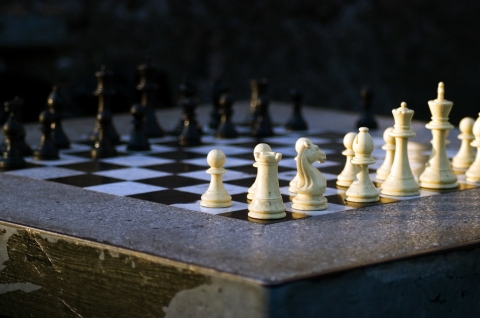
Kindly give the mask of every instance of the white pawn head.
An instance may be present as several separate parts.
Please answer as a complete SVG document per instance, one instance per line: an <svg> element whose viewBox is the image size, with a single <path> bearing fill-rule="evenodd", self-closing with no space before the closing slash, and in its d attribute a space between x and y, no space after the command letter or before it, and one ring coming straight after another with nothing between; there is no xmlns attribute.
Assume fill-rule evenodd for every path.
<svg viewBox="0 0 480 318"><path fill-rule="evenodd" d="M272 150L270 146L268 144L264 143L259 143L261 144L256 145L253 152L255 155L255 153L268 152L272 152Z"/></svg>
<svg viewBox="0 0 480 318"><path fill-rule="evenodd" d="M353 147L354 153L355 151L355 156L360 155L360 157L370 157L372 152L373 152L374 146L373 140L369 133L368 134L369 130L367 127L361 127L359 128L359 132L357 135L354 140Z"/></svg>
<svg viewBox="0 0 480 318"><path fill-rule="evenodd" d="M226 157L224 153L220 150L214 149L209 152L207 156L207 162L211 168L222 168L226 161Z"/></svg>
<svg viewBox="0 0 480 318"><path fill-rule="evenodd" d="M475 121L473 118L469 117L466 117L462 119L459 124L459 130L463 133L471 135Z"/></svg>
<svg viewBox="0 0 480 318"><path fill-rule="evenodd" d="M383 138L386 144L395 144L395 137L391 136L391 132L393 131L393 127L389 127L384 131Z"/></svg>
<svg viewBox="0 0 480 318"><path fill-rule="evenodd" d="M345 148L351 150L352 150L354 140L357 134L358 133L353 132L349 132L344 136L343 143Z"/></svg>

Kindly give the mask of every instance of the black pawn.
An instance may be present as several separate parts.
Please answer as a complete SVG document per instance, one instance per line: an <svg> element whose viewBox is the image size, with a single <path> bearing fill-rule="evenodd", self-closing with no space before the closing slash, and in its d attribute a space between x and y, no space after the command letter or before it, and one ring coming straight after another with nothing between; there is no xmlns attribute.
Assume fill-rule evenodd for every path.
<svg viewBox="0 0 480 318"><path fill-rule="evenodd" d="M52 126L52 137L53 143L57 149L66 149L70 148L70 141L63 129L62 124L62 120L64 116L63 109L64 111L65 101L62 95L59 91L56 86L54 86L48 98L47 104L50 111L55 117Z"/></svg>
<svg viewBox="0 0 480 318"><path fill-rule="evenodd" d="M188 75L187 74L182 82L179 87L179 101L178 103L181 108L182 106L182 113L181 117L176 126L171 133L172 135L179 136L183 130L184 128L185 117L186 117L184 104L184 100L190 98L194 98L192 97L196 95L196 90L195 86Z"/></svg>
<svg viewBox="0 0 480 318"><path fill-rule="evenodd" d="M252 136L258 138L269 137L274 135L273 129L268 109L269 103L269 99L264 96L257 99L258 116L257 121L255 125L252 130Z"/></svg>
<svg viewBox="0 0 480 318"><path fill-rule="evenodd" d="M19 125L15 125L15 129L19 130L14 134L16 139L14 142L15 146L23 157L32 155L32 151L31 147L27 144L25 140L26 134L25 128L23 126L20 122L21 114L23 108L24 100L18 97L14 99L4 103L6 113L9 114L9 119L11 116L11 120L15 121ZM5 141L0 147L1 151L5 151L7 146Z"/></svg>
<svg viewBox="0 0 480 318"><path fill-rule="evenodd" d="M151 149L144 127L145 107L140 104L134 104L131 108L131 113L134 119L133 120L134 128L131 133L130 138L127 144L127 151L147 151Z"/></svg>
<svg viewBox="0 0 480 318"><path fill-rule="evenodd" d="M219 79L215 80L214 85L212 91L212 109L210 113L210 117L209 128L215 130L217 129L220 123L221 119L221 110L220 99L222 95L228 92L228 89L226 85Z"/></svg>
<svg viewBox="0 0 480 318"><path fill-rule="evenodd" d="M39 146L33 153L33 160L55 160L59 159L58 149L55 147L52 136L52 125L55 121L56 115L47 110L45 110L40 114L39 119L41 126L41 130L42 134Z"/></svg>
<svg viewBox="0 0 480 318"><path fill-rule="evenodd" d="M228 94L224 94L219 100L221 116L221 120L216 133L216 138L225 139L230 139L238 137L238 133L235 126L231 120L231 117L233 113L232 104L233 106L233 101L232 97Z"/></svg>
<svg viewBox="0 0 480 318"><path fill-rule="evenodd" d="M91 156L93 159L102 158L113 157L117 155L117 151L111 141L107 136L107 132L109 129L110 124L111 126L112 117L109 111L104 110L97 115L97 121L99 124L98 133L98 137L94 144L93 148L91 150Z"/></svg>
<svg viewBox="0 0 480 318"><path fill-rule="evenodd" d="M302 115L301 108L302 107L303 95L299 90L292 89L290 93L293 101L293 111L290 119L286 122L285 127L287 130L296 131L303 131L308 129L308 126Z"/></svg>
<svg viewBox="0 0 480 318"><path fill-rule="evenodd" d="M112 117L110 111L111 97L116 93L113 87L113 71L107 70L105 66L102 66L100 71L96 71L95 75L97 79L97 88L93 94L98 97L98 107L97 120L94 127L92 131L89 135L88 140L93 143L100 137L98 136L101 125L98 118L101 112L108 112L110 118ZM104 133L114 146L120 142L120 138L112 122Z"/></svg>
<svg viewBox="0 0 480 318"><path fill-rule="evenodd" d="M144 127L145 133L147 137L154 138L163 137L165 133L159 124L156 118L154 109L156 92L158 90L158 86L155 79L157 75L157 70L152 66L151 61L149 56L147 56L146 62L138 66L137 70L138 69L140 77L140 82L137 86L137 90L141 91L141 104L145 109L145 114L144 119L145 123Z"/></svg>
<svg viewBox="0 0 480 318"><path fill-rule="evenodd" d="M184 146L196 146L201 144L201 132L199 128L198 124L196 120L196 111L197 103L195 97L195 90L193 86L188 83L182 84L180 89L184 96L185 97L181 100L181 104L183 108L183 128L179 136L179 145Z"/></svg>
<svg viewBox="0 0 480 318"><path fill-rule="evenodd" d="M3 126L3 133L5 140L5 148L0 159L0 170L10 170L24 168L26 165L26 163L22 156L18 147L18 140L21 134L22 128L20 124L15 118L15 114L17 110L18 104L9 102L5 102L5 111L9 116L6 122Z"/></svg>
<svg viewBox="0 0 480 318"><path fill-rule="evenodd" d="M371 111L371 106L373 97L373 93L370 88L364 88L361 92L361 96L362 100L361 105L363 110L359 119L356 124L357 128L364 127L366 127L373 130L378 128L378 125Z"/></svg>

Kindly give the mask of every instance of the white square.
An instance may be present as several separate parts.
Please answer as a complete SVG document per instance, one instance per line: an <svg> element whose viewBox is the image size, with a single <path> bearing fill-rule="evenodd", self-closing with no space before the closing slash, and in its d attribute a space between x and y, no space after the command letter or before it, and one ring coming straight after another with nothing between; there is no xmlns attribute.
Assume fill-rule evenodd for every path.
<svg viewBox="0 0 480 318"><path fill-rule="evenodd" d="M126 182L121 182L85 187L84 189L116 195L120 196L124 196L157 191L166 190L167 188L156 186L139 183L130 181L124 181Z"/></svg>
<svg viewBox="0 0 480 318"><path fill-rule="evenodd" d="M286 202L285 205L288 212L300 213L305 214L311 216L317 216L339 212L354 209L354 208L344 205L340 205L326 202L328 203L327 209L323 210L315 211L308 211L293 209L292 206L292 202Z"/></svg>
<svg viewBox="0 0 480 318"><path fill-rule="evenodd" d="M85 151L90 151L92 148L92 146L86 145L85 144L71 143L70 148L68 149L64 149L60 150L60 153L67 153Z"/></svg>
<svg viewBox="0 0 480 318"><path fill-rule="evenodd" d="M255 177L255 175L245 173L237 171L229 170L228 169L226 173L222 175L222 180L224 181L237 180L239 179ZM176 175L187 177L189 177L202 180L210 181L212 176L204 171L192 171L190 172L180 173Z"/></svg>
<svg viewBox="0 0 480 318"><path fill-rule="evenodd" d="M44 165L45 166L55 166L80 163L91 161L91 159L78 157L64 154L60 154L60 159L56 160L35 160L31 157L26 157L24 158L26 162L27 162Z"/></svg>
<svg viewBox="0 0 480 318"><path fill-rule="evenodd" d="M175 162L173 160L153 157L141 155L132 155L128 156L124 156L109 158L101 159L98 161L114 164L133 167L146 166L154 165L158 165Z"/></svg>
<svg viewBox="0 0 480 318"><path fill-rule="evenodd" d="M134 167L132 168L116 169L96 172L92 174L108 177L124 180L131 181L145 179L160 177L171 175L171 173L164 172L147 169Z"/></svg>
<svg viewBox="0 0 480 318"><path fill-rule="evenodd" d="M64 168L56 167L38 167L34 168L30 168L6 172L6 174L16 175L19 176L23 176L35 179L49 179L74 176L85 174L84 172Z"/></svg>
<svg viewBox="0 0 480 318"><path fill-rule="evenodd" d="M221 208L209 208L200 206L200 200L197 201L193 203L183 204L173 204L169 206L172 206L189 210L194 211L212 214L219 214L228 212L232 212L247 209L249 204L232 201L232 205L231 207Z"/></svg>
<svg viewBox="0 0 480 318"><path fill-rule="evenodd" d="M185 187L175 188L175 190L181 191L203 195L207 190L209 186L209 182L204 184L194 185ZM248 188L246 188L241 186L233 185L225 183L224 186L228 194L233 195L243 193L247 194L246 193L248 192Z"/></svg>
<svg viewBox="0 0 480 318"><path fill-rule="evenodd" d="M223 145L236 144L255 141L255 139L251 137L242 137L231 139L218 139L216 138L212 135L208 135L206 136L202 136L202 142L207 143L213 143Z"/></svg>
<svg viewBox="0 0 480 318"><path fill-rule="evenodd" d="M211 150L216 149L223 151L226 156L233 155L249 153L252 153L253 149L247 148L243 148L238 146L220 145L204 145L206 146L193 147L189 148L188 151L196 153L203 154L207 155Z"/></svg>

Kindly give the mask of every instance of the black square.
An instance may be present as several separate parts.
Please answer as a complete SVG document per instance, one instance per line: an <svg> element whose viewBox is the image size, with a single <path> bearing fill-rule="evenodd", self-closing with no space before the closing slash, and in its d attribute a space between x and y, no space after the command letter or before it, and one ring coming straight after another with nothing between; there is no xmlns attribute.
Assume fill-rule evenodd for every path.
<svg viewBox="0 0 480 318"><path fill-rule="evenodd" d="M174 163L170 163L158 165L148 166L148 169L173 173L180 173L193 171L206 170L208 169L208 167L195 165L193 164L186 163L180 162L176 162Z"/></svg>
<svg viewBox="0 0 480 318"><path fill-rule="evenodd" d="M113 164L103 162L95 161L91 161L89 162L77 163L73 164L69 164L58 166L60 167L92 173L93 172L103 171L117 169L127 168L129 167L125 166Z"/></svg>
<svg viewBox="0 0 480 318"><path fill-rule="evenodd" d="M171 189L188 186L195 185L204 184L208 184L209 181L186 177L180 176L163 176L165 177L160 177L138 180L136 182L152 185L159 186Z"/></svg>
<svg viewBox="0 0 480 318"><path fill-rule="evenodd" d="M162 191L157 191L127 196L129 197L163 204L168 205L180 203L180 204L191 203L200 200L200 195L196 194L173 190L160 190Z"/></svg>
<svg viewBox="0 0 480 318"><path fill-rule="evenodd" d="M188 159L205 158L206 161L206 155L204 155L192 152L186 151L184 149L180 148L179 147L178 151L168 152L163 153L149 154L149 156L163 158L169 159L178 160L178 161Z"/></svg>
<svg viewBox="0 0 480 318"><path fill-rule="evenodd" d="M119 182L123 182L124 180L117 179L103 176L88 174L73 176L50 179L46 180L50 181L80 187L87 187L92 186L112 183Z"/></svg>

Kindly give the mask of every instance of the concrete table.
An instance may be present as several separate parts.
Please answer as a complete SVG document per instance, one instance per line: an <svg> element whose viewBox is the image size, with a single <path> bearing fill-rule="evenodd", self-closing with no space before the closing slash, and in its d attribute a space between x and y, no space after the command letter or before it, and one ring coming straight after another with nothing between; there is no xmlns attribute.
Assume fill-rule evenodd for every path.
<svg viewBox="0 0 480 318"><path fill-rule="evenodd" d="M352 316L373 317L444 317L474 316L480 309L480 250L477 244L480 237L480 189L462 191L274 224L268 226L183 210L155 203L99 193L56 183L0 174L0 314L21 317L344 317ZM308 107L303 111L312 128L353 129L357 115ZM93 118L65 120L64 127L71 139L78 139L93 127ZM179 109L157 112L162 127L169 128L178 121ZM283 122L290 111L288 104L276 103L272 114L275 122ZM414 140L425 142L432 138L422 122L413 122L413 129L418 135ZM115 116L115 124L121 133L128 133L130 117L124 114ZM28 142L38 145L38 125L27 125ZM380 128L378 135L394 121L390 118L379 118ZM199 108L199 121L206 123L210 107ZM238 118L244 118L247 104L235 105ZM452 131L450 137L453 146L458 145L457 131Z"/></svg>

